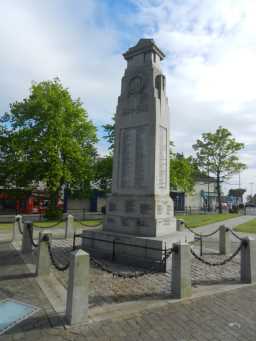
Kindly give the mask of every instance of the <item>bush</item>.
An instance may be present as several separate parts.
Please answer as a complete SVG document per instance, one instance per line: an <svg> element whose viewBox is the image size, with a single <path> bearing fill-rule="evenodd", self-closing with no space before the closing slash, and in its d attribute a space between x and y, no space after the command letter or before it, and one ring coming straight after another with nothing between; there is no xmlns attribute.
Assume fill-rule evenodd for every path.
<svg viewBox="0 0 256 341"><path fill-rule="evenodd" d="M56 219L58 220L62 218L63 212L61 209L55 208L57 209L47 209L45 213L44 217L49 220L56 220Z"/></svg>
<svg viewBox="0 0 256 341"><path fill-rule="evenodd" d="M233 206L233 207L229 209L229 213L233 213L236 214L234 213L239 213L239 211L238 206Z"/></svg>

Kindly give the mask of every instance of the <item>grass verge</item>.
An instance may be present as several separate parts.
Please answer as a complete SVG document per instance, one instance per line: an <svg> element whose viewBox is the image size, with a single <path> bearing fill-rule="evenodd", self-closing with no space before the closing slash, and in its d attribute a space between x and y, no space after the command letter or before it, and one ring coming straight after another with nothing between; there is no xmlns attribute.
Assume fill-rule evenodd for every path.
<svg viewBox="0 0 256 341"><path fill-rule="evenodd" d="M238 232L251 233L256 233L256 218L254 219L253 219L245 223L241 224L237 226L236 226L234 230Z"/></svg>
<svg viewBox="0 0 256 341"><path fill-rule="evenodd" d="M192 228L198 227L210 224L217 222L219 222L238 217L241 214L236 214L225 213L221 214L203 214L183 215L177 215L176 218L179 219L183 219L188 226Z"/></svg>

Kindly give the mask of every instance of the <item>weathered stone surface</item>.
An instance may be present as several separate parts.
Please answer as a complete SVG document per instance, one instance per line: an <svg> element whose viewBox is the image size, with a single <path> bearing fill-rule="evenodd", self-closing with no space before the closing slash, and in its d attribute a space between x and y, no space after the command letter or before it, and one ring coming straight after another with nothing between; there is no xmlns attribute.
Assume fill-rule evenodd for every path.
<svg viewBox="0 0 256 341"><path fill-rule="evenodd" d="M50 243L52 237L52 233L49 233L44 231L39 233L39 239L38 254L36 268L36 275L38 276L42 276L49 275L50 271L51 261L48 250L48 241L45 239L49 238L48 239Z"/></svg>
<svg viewBox="0 0 256 341"><path fill-rule="evenodd" d="M179 298L190 297L192 294L192 286L191 265L191 261L190 246L185 243L178 243L173 245L174 251L172 255L172 293L174 297Z"/></svg>
<svg viewBox="0 0 256 341"><path fill-rule="evenodd" d="M89 260L90 256L85 252L81 250L78 250L71 253L71 261L69 273L68 288L67 295L66 318L68 323L72 325L75 324L79 324L87 321L88 315L88 306L89 284Z"/></svg>
<svg viewBox="0 0 256 341"><path fill-rule="evenodd" d="M230 232L225 225L221 225L219 231L219 250L220 254L222 254L226 255L231 253L231 243Z"/></svg>
<svg viewBox="0 0 256 341"><path fill-rule="evenodd" d="M68 214L66 218L65 227L65 239L67 239L69 234L73 234L74 232L74 216L70 214Z"/></svg>
<svg viewBox="0 0 256 341"><path fill-rule="evenodd" d="M121 96L119 97L115 120L116 124L116 137L114 150L112 195L109 199L107 210L107 218L104 225L104 230L140 236L148 236L153 237L167 234L177 229L173 212L173 205L172 200L169 196L169 114L168 101L165 93L166 87L165 78L160 69L160 62L164 56L152 39L141 39L137 45L127 51L124 56L127 61L127 67L122 82Z"/></svg>
<svg viewBox="0 0 256 341"><path fill-rule="evenodd" d="M31 230L31 234L33 238L33 233L32 222L27 222L23 224L25 225L24 226L22 238L22 249L21 251L23 254L32 253L33 246L32 245L30 236L29 232L29 228Z"/></svg>
<svg viewBox="0 0 256 341"><path fill-rule="evenodd" d="M252 283L256 282L256 240L249 237L247 237L246 239L245 237L245 242L242 247L241 254L241 265L240 269L241 281L247 283Z"/></svg>
<svg viewBox="0 0 256 341"><path fill-rule="evenodd" d="M169 113L168 100L166 96L166 81L160 67L160 62L165 56L151 39L141 39L136 45L128 50L124 55L127 62L127 67L122 79L121 94L118 99L115 121L115 141L113 162L112 193L108 199L106 214L102 231L94 231L93 238L100 239L104 237L111 240L127 241L136 245L149 244L155 248L164 249L165 245L175 242L193 239L190 233L176 232L176 219L174 215L173 202L169 194ZM160 263L164 254L153 250L144 251L134 247L123 246L118 246L117 256L125 256L126 261L135 257L143 255L143 263L148 257L148 263L157 259ZM113 250L112 242L103 244L98 241L83 240L83 248L88 251L95 250L111 257ZM84 231L82 235L90 237L93 233Z"/></svg>

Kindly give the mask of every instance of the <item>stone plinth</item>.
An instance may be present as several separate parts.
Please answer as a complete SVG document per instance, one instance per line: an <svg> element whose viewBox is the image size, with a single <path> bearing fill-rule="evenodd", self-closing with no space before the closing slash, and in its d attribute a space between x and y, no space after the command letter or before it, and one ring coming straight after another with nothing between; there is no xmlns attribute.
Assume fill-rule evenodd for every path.
<svg viewBox="0 0 256 341"><path fill-rule="evenodd" d="M165 265L162 261L165 255L164 250L172 247L173 243L185 242L191 242L194 238L193 234L187 230L182 232L177 231L160 237L141 237L120 233L107 232L102 230L94 230L86 231L86 230L82 232L82 247L84 250L100 257L131 265L133 264L148 268L153 268L158 270L165 271Z"/></svg>

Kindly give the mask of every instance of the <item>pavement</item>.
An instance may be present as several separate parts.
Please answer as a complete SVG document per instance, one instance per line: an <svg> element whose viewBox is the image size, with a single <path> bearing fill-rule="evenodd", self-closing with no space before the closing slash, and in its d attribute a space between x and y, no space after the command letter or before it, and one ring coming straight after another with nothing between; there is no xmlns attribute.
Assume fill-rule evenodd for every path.
<svg viewBox="0 0 256 341"><path fill-rule="evenodd" d="M29 267L25 264L19 253L19 246L5 242L0 244L0 299L11 298L34 305L41 309L37 313L0 336L0 340L55 340L87 340L91 341L104 340L175 340L179 341L236 340L256 340L256 306L254 298L256 294L256 285L247 285L239 283L239 256L223 267L209 267L195 260L192 261L192 271L193 299L179 300L172 299L170 291L171 283L171 273L147 275L137 279L124 279L114 278L109 274L91 265L90 278L90 316L87 324L70 328L65 325L63 314L57 312L53 304L45 294L38 280L33 273L33 266L35 262L36 252L31 258ZM71 246L71 241L57 240L54 243L56 255L64 263ZM225 256L216 255L217 245L213 239L209 244L208 253L203 257L211 261L220 260ZM62 287L66 287L68 272L60 273L51 268L52 274ZM247 216L225 221L225 225L231 227L253 218ZM214 231L219 224L200 228L202 232ZM135 271L131 268L121 268L110 263L104 265L113 266L115 270L126 271ZM234 250L237 245L233 244Z"/></svg>
<svg viewBox="0 0 256 341"><path fill-rule="evenodd" d="M250 215L243 215L245 216L241 216L223 221L224 222L219 222L210 224L200 227L196 228L196 232L204 234L207 234L212 232L218 229L220 225L224 225L229 228L233 229L238 225L245 223L251 220L256 218L256 216ZM245 237L250 235L255 237L256 238L255 234L250 234L246 233L236 232L240 237ZM217 240L218 238L218 233L216 233L216 234L208 238L210 239ZM233 236L231 236L232 241L237 241L237 239Z"/></svg>

